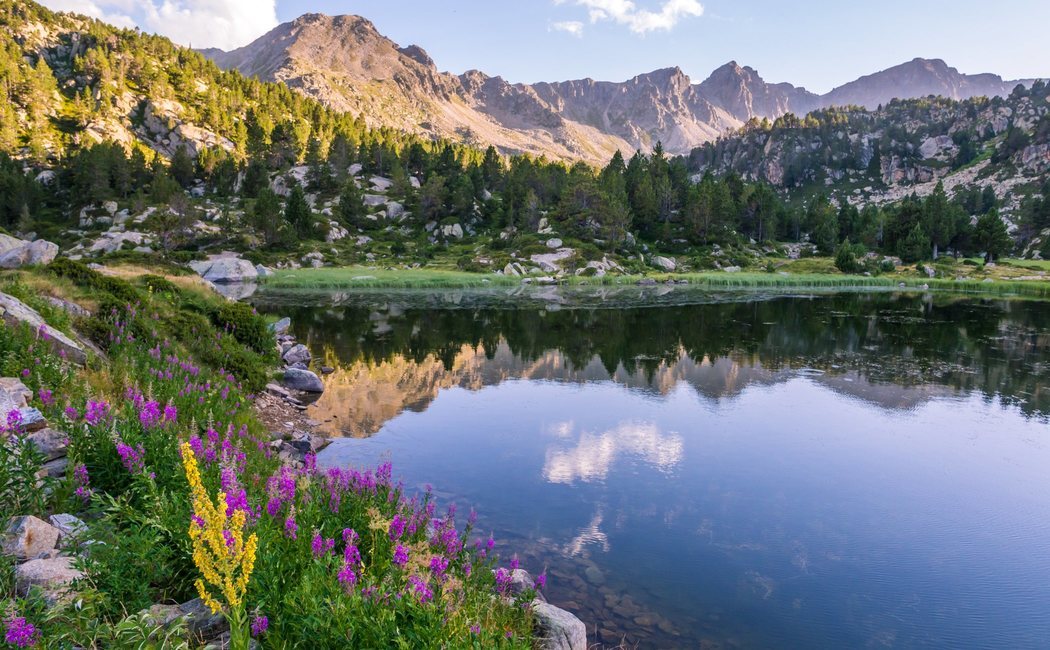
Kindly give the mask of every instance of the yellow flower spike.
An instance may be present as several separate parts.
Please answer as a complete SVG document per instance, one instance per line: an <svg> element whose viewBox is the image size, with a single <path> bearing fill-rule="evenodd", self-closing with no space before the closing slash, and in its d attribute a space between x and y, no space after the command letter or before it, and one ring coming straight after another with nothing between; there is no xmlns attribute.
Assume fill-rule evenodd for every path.
<svg viewBox="0 0 1050 650"><path fill-rule="evenodd" d="M196 580L195 585L202 600L214 613L224 612L232 625L244 623L244 598L254 566L258 544L257 535L253 533L245 539L246 514L240 509L228 518L226 514L226 495L220 491L213 502L203 485L196 457L188 442L180 446L186 478L191 492L194 517L187 532L193 544L193 559L202 577ZM216 594L222 597L221 602Z"/></svg>

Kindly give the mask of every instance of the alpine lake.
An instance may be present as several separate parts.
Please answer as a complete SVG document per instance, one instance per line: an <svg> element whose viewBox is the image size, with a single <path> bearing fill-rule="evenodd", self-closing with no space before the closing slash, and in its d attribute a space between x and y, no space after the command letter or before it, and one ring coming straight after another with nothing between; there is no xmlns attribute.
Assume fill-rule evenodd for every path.
<svg viewBox="0 0 1050 650"><path fill-rule="evenodd" d="M319 464L366 467L389 460L410 494L433 487L439 508L477 509L477 536L494 535L505 563L516 552L524 569L548 574L547 598L587 622L592 644L647 648L1046 648L1050 639L1050 302L919 292L807 293L713 292L683 287L611 287L424 290L283 291L265 288L250 299L261 312L292 317L293 332L332 373L325 378L326 392L306 412L334 442L318 457Z"/></svg>

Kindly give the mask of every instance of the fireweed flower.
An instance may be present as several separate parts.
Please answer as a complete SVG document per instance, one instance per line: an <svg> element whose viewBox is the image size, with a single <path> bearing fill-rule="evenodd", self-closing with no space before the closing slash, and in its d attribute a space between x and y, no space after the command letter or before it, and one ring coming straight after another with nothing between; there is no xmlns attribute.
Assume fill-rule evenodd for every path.
<svg viewBox="0 0 1050 650"><path fill-rule="evenodd" d="M74 469L74 484L77 486L75 490L75 495L83 501L88 501L93 494L90 484L90 479L87 468L84 464L78 464Z"/></svg>
<svg viewBox="0 0 1050 650"><path fill-rule="evenodd" d="M481 630L480 625L476 624L474 624L469 627L471 634L476 636L479 635Z"/></svg>
<svg viewBox="0 0 1050 650"><path fill-rule="evenodd" d="M49 407L53 405L54 401L53 392L50 390L41 388L38 392L38 397L40 401L44 406Z"/></svg>
<svg viewBox="0 0 1050 650"><path fill-rule="evenodd" d="M5 628L5 632L4 639L6 644L21 648L32 647L36 645L38 638L38 632L34 625L30 623L23 617L12 616L4 622Z"/></svg>
<svg viewBox="0 0 1050 650"><path fill-rule="evenodd" d="M266 633L269 625L268 618L263 615L259 615L254 617L251 624L251 633L253 637L258 637Z"/></svg>
<svg viewBox="0 0 1050 650"><path fill-rule="evenodd" d="M284 528L286 537L293 540L297 539L298 526L295 519L294 507L284 522Z"/></svg>
<svg viewBox="0 0 1050 650"><path fill-rule="evenodd" d="M395 542L401 538L405 529L405 520L398 514L394 516L394 517L389 526L388 534L390 541Z"/></svg>
<svg viewBox="0 0 1050 650"><path fill-rule="evenodd" d="M161 422L161 411L159 403L151 400L143 403L139 408L138 418L143 428L150 429L158 426Z"/></svg>
<svg viewBox="0 0 1050 650"><path fill-rule="evenodd" d="M408 551L402 544L398 544L395 549L393 555L393 563L403 567L408 561Z"/></svg>
<svg viewBox="0 0 1050 650"><path fill-rule="evenodd" d="M349 563L345 563L337 575L338 581L342 584L347 591L347 593L350 593L356 584L358 579L357 574Z"/></svg>
<svg viewBox="0 0 1050 650"><path fill-rule="evenodd" d="M94 401L92 400L88 402L85 414L85 421L91 426L96 426L108 420L109 416L109 405L105 402Z"/></svg>
<svg viewBox="0 0 1050 650"><path fill-rule="evenodd" d="M127 444L119 437L116 441L116 450L121 459L122 463L129 473L136 474L140 474L144 472L144 459L145 451L143 445L139 444L135 448Z"/></svg>
<svg viewBox="0 0 1050 650"><path fill-rule="evenodd" d="M433 598L433 594L427 582L417 576L413 575L408 578L407 591L413 591L421 604L425 604Z"/></svg>
<svg viewBox="0 0 1050 650"><path fill-rule="evenodd" d="M444 557L439 555L432 558L430 562L430 569L436 578L443 578L449 566L449 561Z"/></svg>
<svg viewBox="0 0 1050 650"><path fill-rule="evenodd" d="M77 420L79 417L79 413L77 409L68 404L64 410L64 415L68 420L73 421Z"/></svg>
<svg viewBox="0 0 1050 650"><path fill-rule="evenodd" d="M23 422L23 418L21 412L17 409L12 409L7 413L6 420L6 429L4 430L14 433L20 433Z"/></svg>
<svg viewBox="0 0 1050 650"><path fill-rule="evenodd" d="M547 580L547 576L545 571L538 575L535 579L534 585L534 589L539 590L545 588Z"/></svg>
<svg viewBox="0 0 1050 650"><path fill-rule="evenodd" d="M505 594L509 588L512 580L512 573L504 568L501 567L497 569L495 576L497 591L502 594Z"/></svg>

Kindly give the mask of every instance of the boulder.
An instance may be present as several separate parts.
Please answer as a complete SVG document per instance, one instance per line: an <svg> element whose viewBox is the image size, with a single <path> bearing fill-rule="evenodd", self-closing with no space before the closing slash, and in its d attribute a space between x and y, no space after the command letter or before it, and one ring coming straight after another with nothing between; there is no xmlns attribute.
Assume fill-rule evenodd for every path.
<svg viewBox="0 0 1050 650"><path fill-rule="evenodd" d="M546 241L546 246L551 249L557 249L562 247L563 243L562 239L553 238Z"/></svg>
<svg viewBox="0 0 1050 650"><path fill-rule="evenodd" d="M52 551L57 544L60 532L57 528L33 516L14 517L9 521L0 546L4 554L14 557L19 560L29 560Z"/></svg>
<svg viewBox="0 0 1050 650"><path fill-rule="evenodd" d="M370 181L372 186L376 191L385 192L389 190L393 183L391 179L378 176L371 176Z"/></svg>
<svg viewBox="0 0 1050 650"><path fill-rule="evenodd" d="M274 275L274 271L268 267L258 264L255 267L257 274L258 278L265 278L270 277Z"/></svg>
<svg viewBox="0 0 1050 650"><path fill-rule="evenodd" d="M371 194L364 194L362 198L364 205L368 207L376 207L387 203L387 197L381 195Z"/></svg>
<svg viewBox="0 0 1050 650"><path fill-rule="evenodd" d="M26 243L22 246L11 249L0 255L0 268L13 269L33 265L47 265L55 259L59 251L58 245L45 240L38 240Z"/></svg>
<svg viewBox="0 0 1050 650"><path fill-rule="evenodd" d="M324 385L320 378L314 373L308 370L293 368L287 368L283 376L282 381L285 386L292 389L312 393L322 393L324 390Z"/></svg>
<svg viewBox="0 0 1050 650"><path fill-rule="evenodd" d="M49 428L45 428L28 435L27 438L37 449L46 462L67 456L67 449L69 441L66 433L58 431Z"/></svg>
<svg viewBox="0 0 1050 650"><path fill-rule="evenodd" d="M18 410L27 407L27 400L32 398L32 391L25 386L18 378L0 378L0 416L6 417L6 414L13 410Z"/></svg>
<svg viewBox="0 0 1050 650"><path fill-rule="evenodd" d="M200 599L195 599L179 606L181 613L180 617L184 617L187 624L187 631L196 639L203 641L214 640L229 630L229 626L222 612L216 614Z"/></svg>
<svg viewBox="0 0 1050 650"><path fill-rule="evenodd" d="M73 558L62 556L54 558L36 559L20 565L15 569L15 580L16 594L25 597L33 586L38 586L44 590L45 600L53 603L62 599L68 592L72 582L83 577L82 573L73 567Z"/></svg>
<svg viewBox="0 0 1050 650"><path fill-rule="evenodd" d="M61 479L67 476L69 463L68 457L60 457L44 463L41 468L37 473L38 478L44 478Z"/></svg>
<svg viewBox="0 0 1050 650"><path fill-rule="evenodd" d="M270 325L270 331L278 335L286 333L291 326L291 320L287 316Z"/></svg>
<svg viewBox="0 0 1050 650"><path fill-rule="evenodd" d="M312 356L309 350L305 345L297 344L292 347L283 355L283 359L287 364L292 365L299 363L310 363Z"/></svg>
<svg viewBox="0 0 1050 650"><path fill-rule="evenodd" d="M56 514L49 517L49 523L59 531L58 546L65 547L69 545L69 538L82 539L88 530L86 524L78 518L70 514Z"/></svg>
<svg viewBox="0 0 1050 650"><path fill-rule="evenodd" d="M43 429L47 426L47 420L39 410L33 407L24 407L19 409L21 428L23 432L34 432Z"/></svg>
<svg viewBox="0 0 1050 650"><path fill-rule="evenodd" d="M38 333L39 337L48 341L52 348L60 353L64 353L67 359L82 366L86 361L86 354L81 346L61 332L49 327L40 314L12 296L0 292L0 316L7 325L13 327L25 324Z"/></svg>
<svg viewBox="0 0 1050 650"><path fill-rule="evenodd" d="M2 233L0 233L0 256L12 250L20 248L26 245L28 243L21 239Z"/></svg>
<svg viewBox="0 0 1050 650"><path fill-rule="evenodd" d="M461 239L464 235L463 227L458 223L442 226L440 231L443 237Z"/></svg>
<svg viewBox="0 0 1050 650"><path fill-rule="evenodd" d="M571 613L538 599L531 602L531 608L534 618L536 646L543 650L584 650L588 649L586 626L581 620Z"/></svg>
<svg viewBox="0 0 1050 650"><path fill-rule="evenodd" d="M258 276L258 272L253 264L246 260L234 257L223 257L212 260L206 271L201 274L204 279L217 284L248 282L256 280Z"/></svg>
<svg viewBox="0 0 1050 650"><path fill-rule="evenodd" d="M660 268L668 272L673 272L676 270L677 266L676 262L669 258L661 256L655 256L651 259L653 266Z"/></svg>

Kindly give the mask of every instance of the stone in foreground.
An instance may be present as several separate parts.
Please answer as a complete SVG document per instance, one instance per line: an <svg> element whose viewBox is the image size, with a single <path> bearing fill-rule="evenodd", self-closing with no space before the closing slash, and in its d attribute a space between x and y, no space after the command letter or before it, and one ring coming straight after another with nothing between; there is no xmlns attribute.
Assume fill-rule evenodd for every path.
<svg viewBox="0 0 1050 650"><path fill-rule="evenodd" d="M567 611L537 599L531 602L535 623L536 646L542 650L584 650L588 648L587 641L586 626L579 618Z"/></svg>
<svg viewBox="0 0 1050 650"><path fill-rule="evenodd" d="M73 557L61 557L31 560L15 568L15 581L16 593L21 596L26 596L32 587L37 586L43 589L45 600L52 603L60 601L68 592L70 586L73 581L83 577L82 573L73 567Z"/></svg>
<svg viewBox="0 0 1050 650"><path fill-rule="evenodd" d="M3 537L2 546L3 553L19 560L28 560L50 552L55 549L61 531L53 526L33 516L14 517L9 521Z"/></svg>

